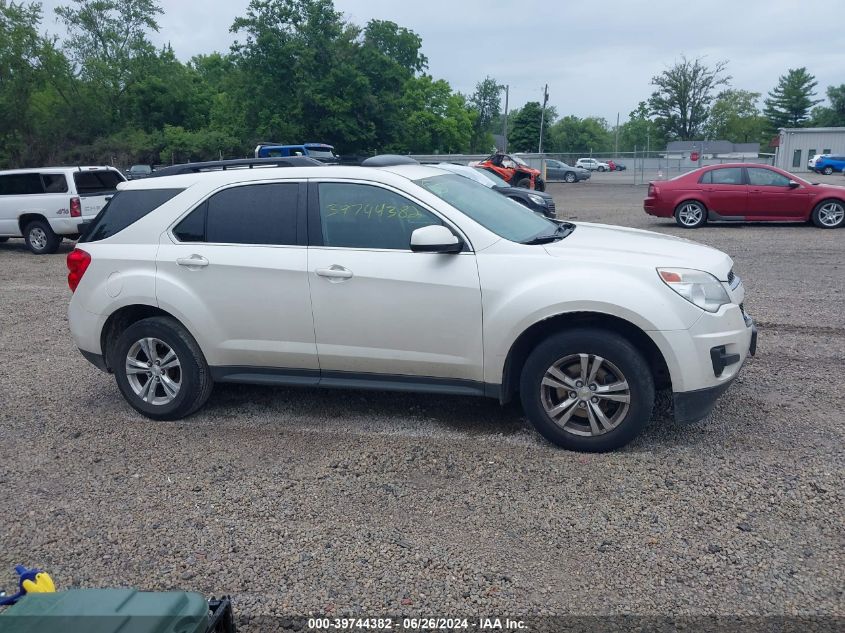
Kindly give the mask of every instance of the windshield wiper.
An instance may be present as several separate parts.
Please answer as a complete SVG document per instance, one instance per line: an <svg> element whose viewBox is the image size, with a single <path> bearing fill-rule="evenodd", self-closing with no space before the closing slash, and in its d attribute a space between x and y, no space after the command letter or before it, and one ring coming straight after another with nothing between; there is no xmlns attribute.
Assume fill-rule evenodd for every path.
<svg viewBox="0 0 845 633"><path fill-rule="evenodd" d="M541 234L534 237L527 241L522 242L523 244L530 245L549 243L564 239L574 231L576 225L566 222L560 222L554 232Z"/></svg>

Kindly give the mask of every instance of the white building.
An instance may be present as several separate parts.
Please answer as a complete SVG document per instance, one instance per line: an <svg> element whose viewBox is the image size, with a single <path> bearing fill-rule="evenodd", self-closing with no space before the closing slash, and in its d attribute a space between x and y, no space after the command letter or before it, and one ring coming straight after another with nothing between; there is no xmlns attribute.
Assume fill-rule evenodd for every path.
<svg viewBox="0 0 845 633"><path fill-rule="evenodd" d="M782 128L779 133L778 145L776 149L775 166L791 172L804 172L809 171L808 164L809 159L815 154L845 154L845 127L820 127L816 128Z"/></svg>

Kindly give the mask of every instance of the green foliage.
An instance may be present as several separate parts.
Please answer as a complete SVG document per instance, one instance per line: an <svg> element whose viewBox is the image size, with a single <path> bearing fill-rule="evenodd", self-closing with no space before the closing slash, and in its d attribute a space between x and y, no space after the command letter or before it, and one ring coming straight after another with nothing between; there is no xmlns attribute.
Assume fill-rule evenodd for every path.
<svg viewBox="0 0 845 633"><path fill-rule="evenodd" d="M663 131L651 117L646 101L641 101L636 109L631 112L627 121L619 126L619 152L625 152L651 150L663 150L666 145L666 139ZM615 146L615 137L613 141Z"/></svg>
<svg viewBox="0 0 845 633"><path fill-rule="evenodd" d="M736 143L763 142L767 136L768 122L761 114L757 104L760 98L760 93L735 89L729 89L720 93L716 99L711 109L710 117L705 128L706 137L712 139L726 140Z"/></svg>
<svg viewBox="0 0 845 633"><path fill-rule="evenodd" d="M845 126L845 83L838 86L829 86L826 92L830 105L814 108L812 112L812 125L823 127L836 127Z"/></svg>
<svg viewBox="0 0 845 633"><path fill-rule="evenodd" d="M777 85L769 94L765 102L764 114L773 130L785 127L802 127L808 122L810 109L822 100L812 98L816 95L815 88L817 84L813 75L809 74L805 67L795 69L789 69L786 75L781 76Z"/></svg>
<svg viewBox="0 0 845 633"><path fill-rule="evenodd" d="M502 86L493 78L488 76L476 84L476 89L468 101L476 114L471 143L472 151L483 152L489 151L494 146L493 134L501 133L501 96Z"/></svg>
<svg viewBox="0 0 845 633"><path fill-rule="evenodd" d="M514 112L512 123L509 125L508 142L509 150L515 152L537 152L539 147L542 108L541 103L532 101L527 103L520 109ZM545 150L549 147L551 135L550 129L557 115L556 110L552 107L547 107L545 114L545 124L543 132L543 144Z"/></svg>
<svg viewBox="0 0 845 633"><path fill-rule="evenodd" d="M724 74L727 62L718 62L711 68L704 64L701 58L690 60L683 56L681 61L653 78L651 83L658 88L652 94L649 100L650 113L657 117L656 122L668 139L691 140L700 136L709 116L714 91L719 87L729 83L730 77Z"/></svg>
<svg viewBox="0 0 845 633"><path fill-rule="evenodd" d="M613 136L605 119L596 117L589 117L582 119L572 115L561 118L549 128L550 141L544 141L547 145L548 151L556 153L574 153L585 152L604 153L610 151L613 147Z"/></svg>

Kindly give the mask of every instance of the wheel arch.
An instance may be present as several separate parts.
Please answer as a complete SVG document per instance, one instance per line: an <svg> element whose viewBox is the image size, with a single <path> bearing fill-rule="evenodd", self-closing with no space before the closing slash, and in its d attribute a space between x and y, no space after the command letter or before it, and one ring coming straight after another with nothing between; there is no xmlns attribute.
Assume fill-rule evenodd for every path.
<svg viewBox="0 0 845 633"><path fill-rule="evenodd" d="M583 311L555 315L539 321L530 326L519 335L510 347L504 364L501 387L499 396L502 403L509 402L518 390L522 370L526 360L533 349L550 335L578 327L586 327L610 331L622 336L638 349L644 356L651 369L656 389L671 388L671 377L666 360L657 345L646 332L629 321L609 314Z"/></svg>
<svg viewBox="0 0 845 633"><path fill-rule="evenodd" d="M39 213L28 212L21 214L18 218L18 226L22 236L24 234L24 230L27 225L33 221L37 221L38 220L46 222L49 226L49 220L43 214Z"/></svg>
<svg viewBox="0 0 845 633"><path fill-rule="evenodd" d="M184 323L172 314L156 306L145 304L130 304L115 310L106 320L101 331L100 337L101 353L108 369L112 371L109 362L109 348L128 327L141 320L156 316L160 316L172 318L190 333L190 328L186 327Z"/></svg>

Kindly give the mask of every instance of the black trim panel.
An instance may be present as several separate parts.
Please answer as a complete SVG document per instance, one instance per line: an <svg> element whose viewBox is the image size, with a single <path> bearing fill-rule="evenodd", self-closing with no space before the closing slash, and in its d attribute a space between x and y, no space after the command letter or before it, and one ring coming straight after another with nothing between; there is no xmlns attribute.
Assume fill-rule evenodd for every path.
<svg viewBox="0 0 845 633"><path fill-rule="evenodd" d="M726 383L709 388L686 392L679 392L673 394L675 420L680 423L691 423L699 421L704 418L712 411L718 398L729 388L733 381L732 379Z"/></svg>
<svg viewBox="0 0 845 633"><path fill-rule="evenodd" d="M79 351L83 356L88 361L103 372L110 373L104 358L101 354L97 354L80 349Z"/></svg>
<svg viewBox="0 0 845 633"><path fill-rule="evenodd" d="M501 389L498 385L469 380L431 377L350 372L238 366L217 366L210 368L213 380L219 382L288 386L314 386L324 388L335 388L461 395L499 398Z"/></svg>

